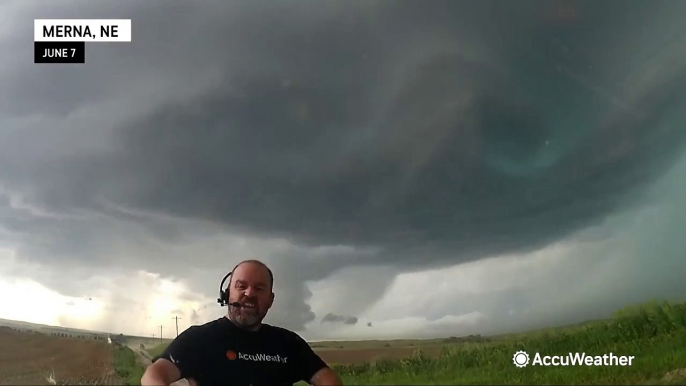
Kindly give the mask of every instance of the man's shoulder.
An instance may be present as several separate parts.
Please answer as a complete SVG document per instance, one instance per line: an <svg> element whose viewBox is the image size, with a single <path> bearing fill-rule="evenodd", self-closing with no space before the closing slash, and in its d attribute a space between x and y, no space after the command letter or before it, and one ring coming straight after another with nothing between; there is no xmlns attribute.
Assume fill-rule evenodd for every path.
<svg viewBox="0 0 686 386"><path fill-rule="evenodd" d="M201 324L192 325L182 333L185 336L199 337L202 336L211 335L221 330L222 317L217 319L212 320L205 323Z"/></svg>
<svg viewBox="0 0 686 386"><path fill-rule="evenodd" d="M270 333L285 336L291 337L298 336L298 334L293 331L286 328L269 324L263 323L262 324L261 328Z"/></svg>
<svg viewBox="0 0 686 386"><path fill-rule="evenodd" d="M263 324L262 327L271 335L287 341L290 343L305 343L305 340L296 332L286 328L268 324Z"/></svg>
<svg viewBox="0 0 686 386"><path fill-rule="evenodd" d="M217 340L215 339L217 329L213 327L217 324L217 320L213 320L203 324L193 325L183 331L168 344L162 353L154 357L151 362L155 362L158 359L163 358L167 359L178 365L178 360L189 361L185 356L190 352L196 354L203 351L207 347L213 344Z"/></svg>
<svg viewBox="0 0 686 386"><path fill-rule="evenodd" d="M207 329L216 328L222 324L228 322L228 318L227 320L226 317L221 317L214 319L202 324L198 324L193 326L199 329Z"/></svg>

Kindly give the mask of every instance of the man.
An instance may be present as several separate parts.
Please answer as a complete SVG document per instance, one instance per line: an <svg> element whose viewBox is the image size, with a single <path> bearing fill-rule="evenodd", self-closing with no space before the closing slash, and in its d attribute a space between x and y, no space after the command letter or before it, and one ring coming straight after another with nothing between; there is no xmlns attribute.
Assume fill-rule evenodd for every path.
<svg viewBox="0 0 686 386"><path fill-rule="evenodd" d="M192 385L291 385L302 380L314 385L343 385L341 380L298 334L285 329L261 323L274 301L272 271L263 263L256 260L247 260L238 264L234 269L229 282L227 302L229 309L225 316L202 325L191 327L179 335L162 354L154 358L141 380L142 385L169 385L184 377Z"/></svg>

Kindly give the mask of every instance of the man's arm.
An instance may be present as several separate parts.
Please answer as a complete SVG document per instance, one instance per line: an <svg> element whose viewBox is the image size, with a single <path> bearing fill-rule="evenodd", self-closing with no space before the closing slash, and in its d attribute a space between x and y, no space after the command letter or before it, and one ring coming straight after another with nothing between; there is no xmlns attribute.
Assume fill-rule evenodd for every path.
<svg viewBox="0 0 686 386"><path fill-rule="evenodd" d="M183 378L190 379L188 378L197 377L199 370L199 359L202 355L201 351L202 347L202 337L199 329L192 327L183 332L169 344L162 354L153 358L152 363L146 370L141 380L141 386L163 385L167 386Z"/></svg>
<svg viewBox="0 0 686 386"><path fill-rule="evenodd" d="M181 378L181 372L177 366L167 359L161 358L155 362L148 366L141 380L141 386L151 386L155 385L159 386L163 385L168 386L175 382Z"/></svg>
<svg viewBox="0 0 686 386"><path fill-rule="evenodd" d="M297 378L307 382L315 386L342 386L342 382L338 375L318 356L305 340L293 332L294 342L293 352L295 360L293 364L297 373Z"/></svg>
<svg viewBox="0 0 686 386"><path fill-rule="evenodd" d="M343 385L342 381L338 375L331 369L328 366L323 368L316 372L314 376L310 379L309 383L315 386L341 386Z"/></svg>

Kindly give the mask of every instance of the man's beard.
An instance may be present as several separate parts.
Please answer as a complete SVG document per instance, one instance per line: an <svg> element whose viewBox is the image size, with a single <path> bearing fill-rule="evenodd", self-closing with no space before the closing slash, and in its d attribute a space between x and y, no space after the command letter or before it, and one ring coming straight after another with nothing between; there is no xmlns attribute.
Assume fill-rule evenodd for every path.
<svg viewBox="0 0 686 386"><path fill-rule="evenodd" d="M254 327L260 324L264 317L263 313L258 308L252 309L248 309L239 307L230 306L229 315L232 321L240 327L249 328Z"/></svg>

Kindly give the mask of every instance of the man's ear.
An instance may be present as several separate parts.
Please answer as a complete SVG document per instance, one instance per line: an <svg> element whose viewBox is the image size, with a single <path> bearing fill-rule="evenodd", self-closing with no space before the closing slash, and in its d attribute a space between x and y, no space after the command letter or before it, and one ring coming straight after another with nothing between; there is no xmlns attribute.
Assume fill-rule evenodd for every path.
<svg viewBox="0 0 686 386"><path fill-rule="evenodd" d="M273 304L275 296L274 292L272 292L270 298L270 299L269 307L270 309Z"/></svg>

